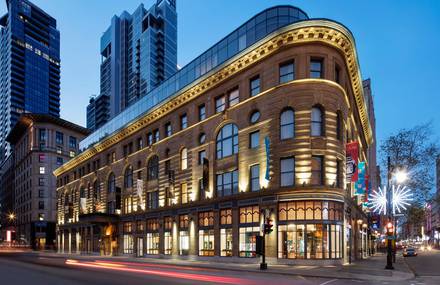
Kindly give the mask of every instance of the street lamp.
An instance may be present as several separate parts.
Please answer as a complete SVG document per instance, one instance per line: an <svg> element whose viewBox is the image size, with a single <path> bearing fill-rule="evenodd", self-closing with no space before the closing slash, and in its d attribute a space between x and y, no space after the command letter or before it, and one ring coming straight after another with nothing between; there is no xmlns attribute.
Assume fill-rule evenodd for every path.
<svg viewBox="0 0 440 285"><path fill-rule="evenodd" d="M404 182L408 179L408 175L406 171L404 170L397 170L395 174L394 175L395 178L398 184L400 184Z"/></svg>

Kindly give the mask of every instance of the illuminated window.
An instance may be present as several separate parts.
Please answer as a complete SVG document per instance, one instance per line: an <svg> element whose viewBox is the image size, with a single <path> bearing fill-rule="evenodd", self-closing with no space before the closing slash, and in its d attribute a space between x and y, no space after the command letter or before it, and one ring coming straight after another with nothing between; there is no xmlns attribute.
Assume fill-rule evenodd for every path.
<svg viewBox="0 0 440 285"><path fill-rule="evenodd" d="M182 170L186 170L188 166L188 157L187 148L183 148L181 151L181 168Z"/></svg>
<svg viewBox="0 0 440 285"><path fill-rule="evenodd" d="M241 207L240 210L239 214L240 218L240 224L259 223L260 212L259 211L259 206L250 206L246 207Z"/></svg>
<svg viewBox="0 0 440 285"><path fill-rule="evenodd" d="M187 184L186 183L182 183L181 186L181 203L184 204L188 203L189 199L189 195L187 187Z"/></svg>
<svg viewBox="0 0 440 285"><path fill-rule="evenodd" d="M220 230L220 255L223 256L232 256L232 248L233 242L232 229L230 228L223 228L221 229Z"/></svg>
<svg viewBox="0 0 440 285"><path fill-rule="evenodd" d="M165 231L164 234L164 254L167 255L171 255L172 253L172 248L173 240L172 233L169 231Z"/></svg>
<svg viewBox="0 0 440 285"><path fill-rule="evenodd" d="M238 153L238 127L234 124L229 123L225 125L220 131L217 136L216 143L216 151L217 159L219 159Z"/></svg>
<svg viewBox="0 0 440 285"><path fill-rule="evenodd" d="M75 155L75 151L70 151L69 154L69 155L72 159Z"/></svg>
<svg viewBox="0 0 440 285"><path fill-rule="evenodd" d="M41 174L45 174L45 167L39 167L39 173Z"/></svg>
<svg viewBox="0 0 440 285"><path fill-rule="evenodd" d="M212 229L202 229L204 230L199 230L199 255L202 256L214 256L214 230Z"/></svg>
<svg viewBox="0 0 440 285"><path fill-rule="evenodd" d="M199 225L201 227L209 227L214 226L214 213L213 211L209 211L207 212L202 212L198 213Z"/></svg>
<svg viewBox="0 0 440 285"><path fill-rule="evenodd" d="M295 69L294 61L291 61L280 65L279 70L279 82L281 83L285 83L291 81L295 79L295 72L294 67Z"/></svg>

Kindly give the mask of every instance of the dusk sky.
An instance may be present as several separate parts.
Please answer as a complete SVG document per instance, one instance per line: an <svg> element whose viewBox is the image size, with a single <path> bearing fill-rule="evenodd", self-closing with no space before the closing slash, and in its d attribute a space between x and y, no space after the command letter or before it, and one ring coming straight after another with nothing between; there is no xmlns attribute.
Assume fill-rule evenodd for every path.
<svg viewBox="0 0 440 285"><path fill-rule="evenodd" d="M178 65L183 66L207 49L255 14L271 6L282 4L289 4L301 8L312 18L328 18L341 22L349 28L355 36L363 79L371 78L374 96L376 115L378 124L377 135L379 141L401 128L410 127L432 120L436 136L440 137L440 96L437 85L440 81L440 39L439 35L440 19L440 1L326 1L308 0L298 1L276 0L270 1L230 0L215 1L197 0L177 0L178 26ZM109 25L112 16L126 10L131 13L142 2L147 9L153 4L154 0L73 0L33 0L34 3L57 19L61 37L61 116L66 119L85 126L86 108L90 95L99 93L99 67L100 63L99 46L100 37ZM0 12L5 13L5 1L0 1Z"/></svg>

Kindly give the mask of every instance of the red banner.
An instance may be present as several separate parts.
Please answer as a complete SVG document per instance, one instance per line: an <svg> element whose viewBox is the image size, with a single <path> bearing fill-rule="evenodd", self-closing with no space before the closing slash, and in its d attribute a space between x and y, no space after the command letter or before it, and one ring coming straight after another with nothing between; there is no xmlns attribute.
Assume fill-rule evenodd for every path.
<svg viewBox="0 0 440 285"><path fill-rule="evenodd" d="M358 169L357 171L358 161L359 146L358 142L352 142L346 144L346 165L347 181L348 183L352 182L356 182L358 178Z"/></svg>

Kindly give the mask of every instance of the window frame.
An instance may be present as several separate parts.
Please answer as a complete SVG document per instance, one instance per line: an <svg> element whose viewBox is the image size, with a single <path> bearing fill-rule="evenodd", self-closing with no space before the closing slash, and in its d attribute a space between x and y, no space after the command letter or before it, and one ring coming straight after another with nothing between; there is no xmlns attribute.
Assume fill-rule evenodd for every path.
<svg viewBox="0 0 440 285"><path fill-rule="evenodd" d="M279 83L282 84L295 80L295 61L293 58L292 60L286 61L282 63L279 64ZM282 69L287 67L289 66L292 65L292 71L289 70L288 69L286 73L282 73Z"/></svg>

